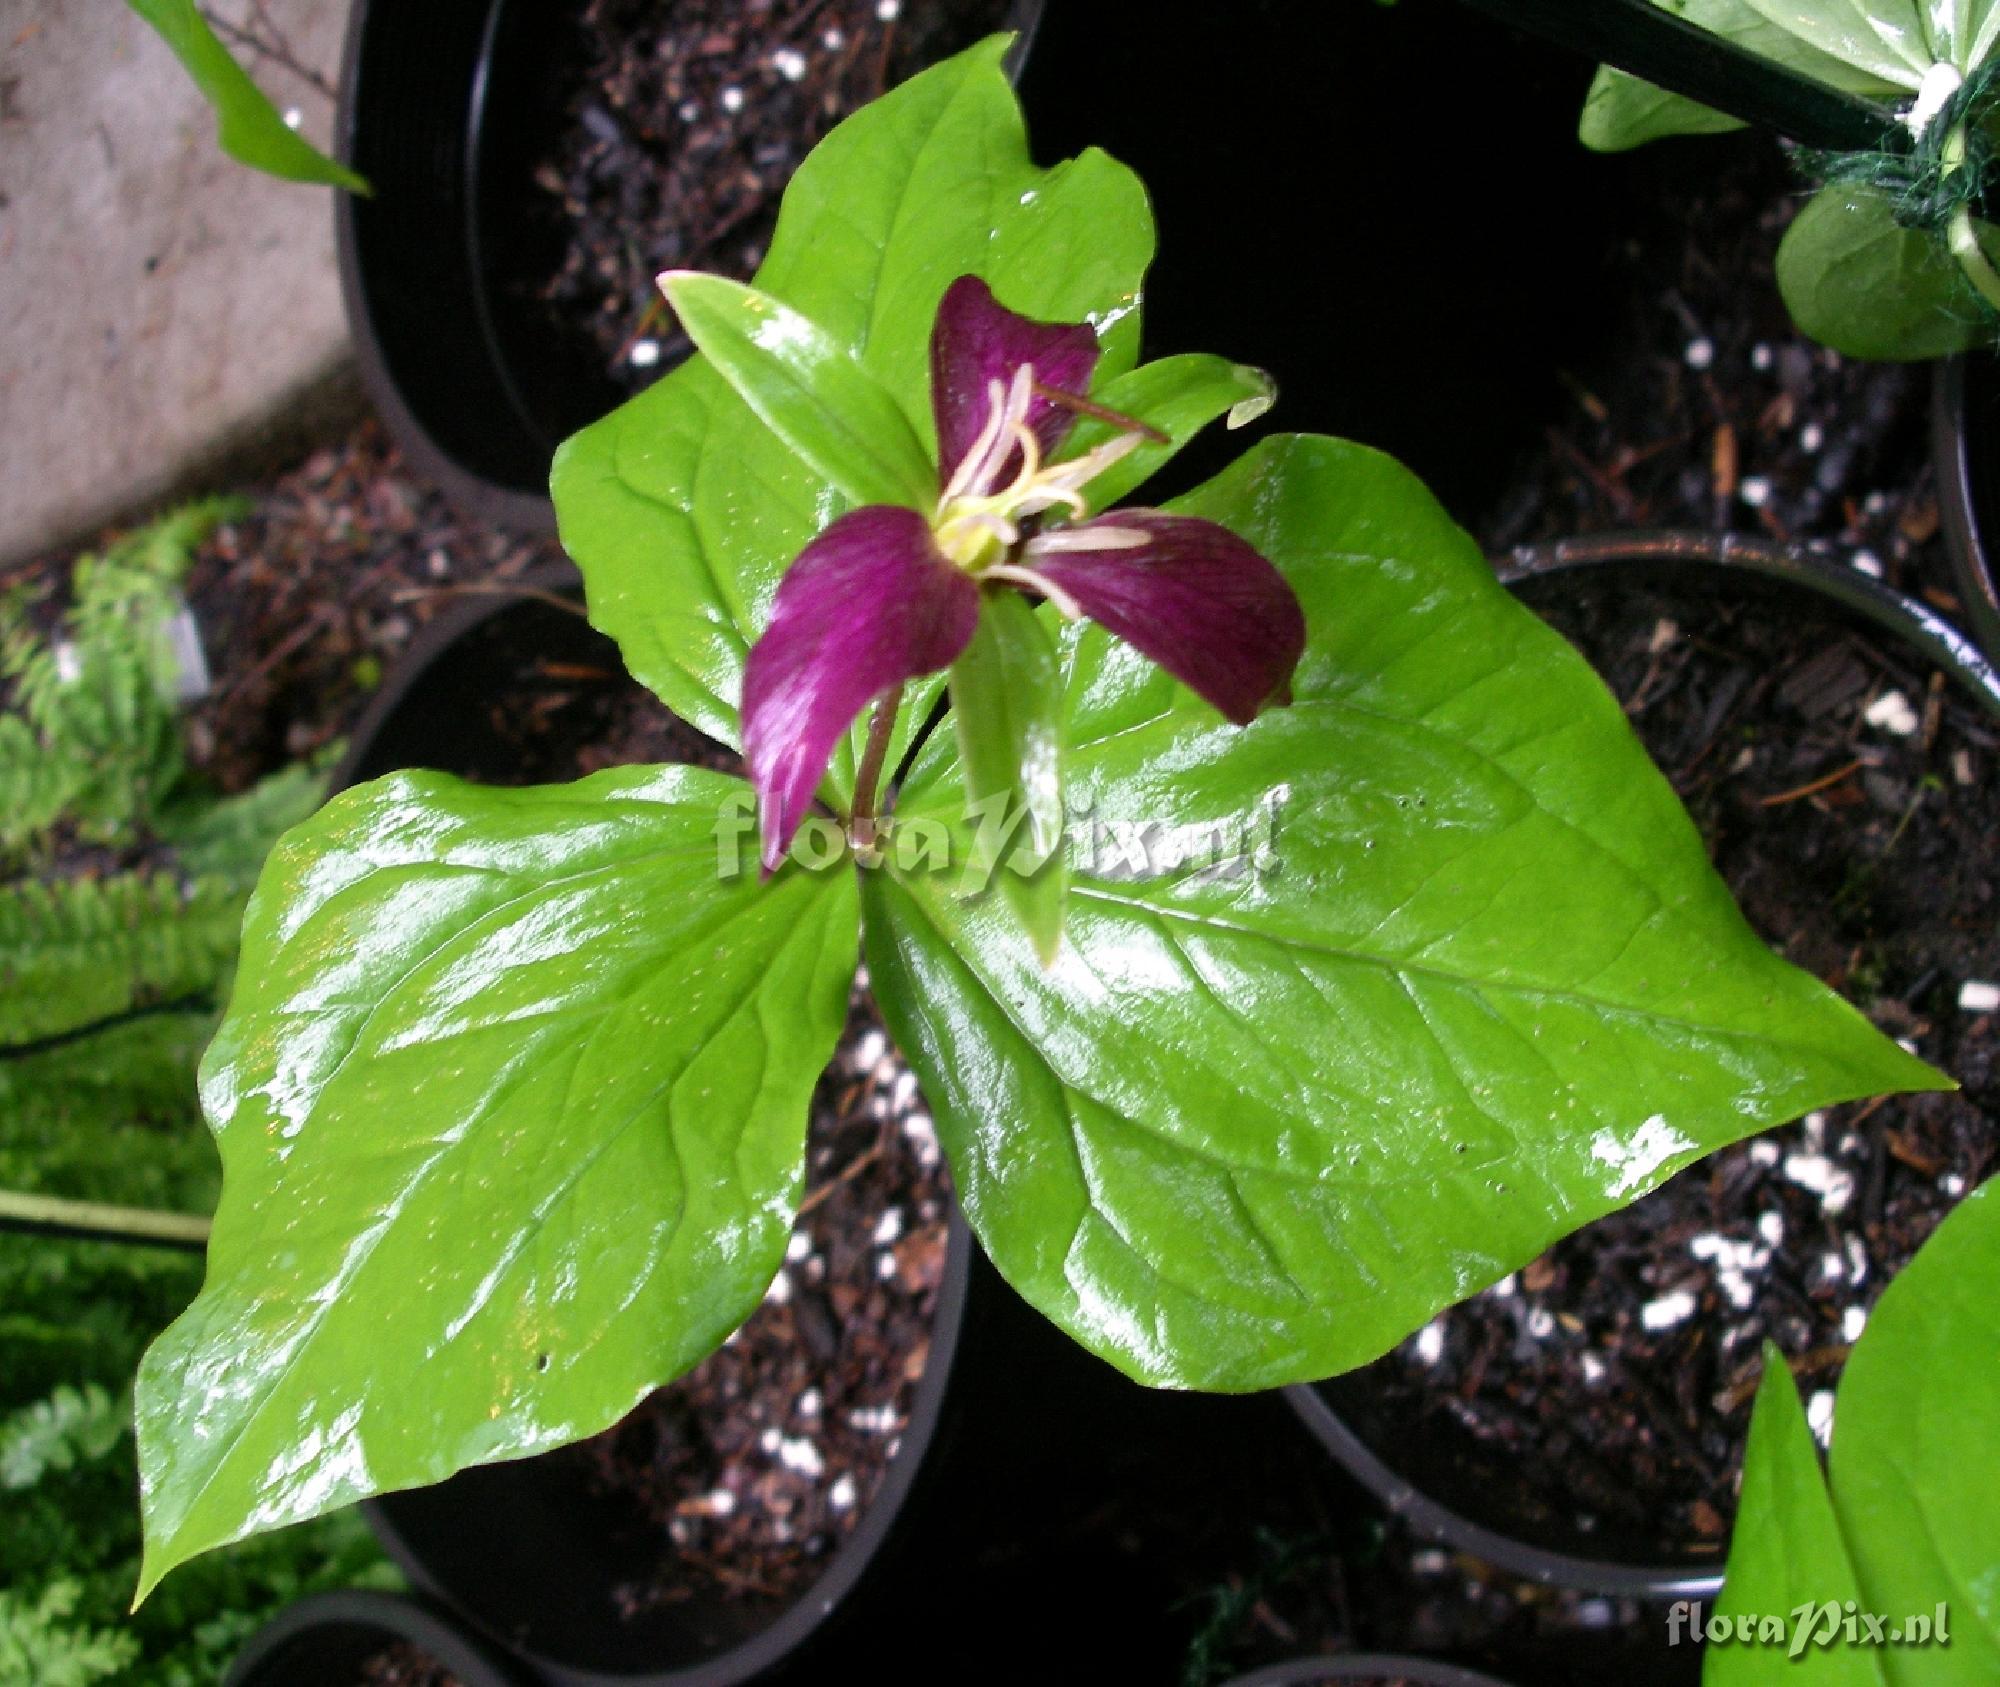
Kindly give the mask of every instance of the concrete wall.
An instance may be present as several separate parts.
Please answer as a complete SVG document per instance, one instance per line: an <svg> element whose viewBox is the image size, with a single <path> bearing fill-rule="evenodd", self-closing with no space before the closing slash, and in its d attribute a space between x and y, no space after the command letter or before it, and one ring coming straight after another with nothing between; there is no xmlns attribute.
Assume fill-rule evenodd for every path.
<svg viewBox="0 0 2000 1687"><path fill-rule="evenodd" d="M120 0L0 0L0 495L0 566L74 539L191 487L291 451L359 406L334 265L330 189L273 181L226 160L214 145L212 116L176 60ZM265 0L265 9L304 65L336 77L349 0ZM332 102L301 78L233 49L279 106L299 109L308 138L328 144ZM243 21L252 0L213 0L216 16Z"/></svg>

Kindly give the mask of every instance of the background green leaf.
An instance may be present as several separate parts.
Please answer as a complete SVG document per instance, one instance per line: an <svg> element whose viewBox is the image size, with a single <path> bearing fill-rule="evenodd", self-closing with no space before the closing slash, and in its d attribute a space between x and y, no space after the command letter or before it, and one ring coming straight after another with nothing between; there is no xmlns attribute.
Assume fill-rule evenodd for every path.
<svg viewBox="0 0 2000 1687"><path fill-rule="evenodd" d="M134 12L153 28L181 62L216 113L218 144L230 158L274 176L294 181L330 185L365 194L371 191L365 179L317 150L290 129L276 109L215 36L193 0L127 0Z"/></svg>
<svg viewBox="0 0 2000 1687"><path fill-rule="evenodd" d="M1203 428L1226 414L1230 428L1250 425L1276 402L1277 387L1267 372L1208 354L1182 354L1149 362L1097 387L1096 402L1148 424L1168 437L1165 443L1149 439L1090 482L1087 491L1092 509L1100 511L1137 490ZM1124 430L1092 417L1083 417L1059 453L1065 459L1080 456Z"/></svg>
<svg viewBox="0 0 2000 1687"><path fill-rule="evenodd" d="M1008 308L1044 320L1092 320L1105 344L1099 379L1112 380L1136 360L1140 282L1153 251L1152 215L1136 176L1095 150L1044 171L1031 162L1019 107L999 66L1007 41L999 36L924 73L847 119L808 157L791 184L757 286L822 326L894 395L927 451L936 449L928 392L928 339L937 300L959 274L982 275ZM702 359L693 360L563 446L551 479L565 546L584 571L592 621L618 641L630 670L695 726L736 745L743 659L766 624L778 580L807 541L846 506L838 492L771 433ZM892 767L941 682L914 690L889 761ZM849 743L829 774L836 797L850 789L857 745Z"/></svg>
<svg viewBox="0 0 2000 1687"><path fill-rule="evenodd" d="M933 1104L963 1204L988 1251L1016 1288L1087 1346L1151 1383L1244 1390L1322 1375L1372 1359L1437 1312L1531 1259L1557 1237L1643 1193L1710 1148L1840 1098L1943 1081L1757 940L1710 868L1692 825L1584 661L1503 591L1475 547L1406 471L1368 450L1323 438L1269 440L1175 508L1228 525L1274 561L1300 594L1311 634L1291 705L1234 730L1166 675L1093 627L1068 630L1066 789L1102 838L1154 826L1145 865L1119 847L1072 859L1063 951L1049 970L991 899L955 901L939 876L876 871L863 880L867 956L882 1008ZM953 821L962 803L942 745L915 768L899 812ZM1219 829L1270 853L1258 871L1217 869L1200 845Z"/></svg>
<svg viewBox="0 0 2000 1687"><path fill-rule="evenodd" d="M1858 29L1849 0L1833 0L1817 9L1809 6L1769 7L1760 0L1656 0L1663 8L1740 47L1842 91L1890 101L1914 93L1922 73L1870 35L1858 57L1845 57L1830 45ZM1619 151L1670 135L1720 132L1743 127L1737 120L1606 66L1601 69L1588 95L1580 127L1583 143L1599 151ZM1907 0L1889 0L1890 9L1903 14L1912 9ZM1835 11L1848 13L1836 28Z"/></svg>
<svg viewBox="0 0 2000 1687"><path fill-rule="evenodd" d="M1784 0L1742 0L1772 26L1788 44L1788 54L1816 54L1849 67L1853 73L1875 77L1885 85L1915 92L1934 59L1929 47L1929 30L1917 0Z"/></svg>
<svg viewBox="0 0 2000 1687"><path fill-rule="evenodd" d="M680 322L701 353L765 425L852 504L891 504L929 510L940 492L937 467L893 398L848 349L813 323L770 296L720 276L681 272L662 278L662 287Z"/></svg>
<svg viewBox="0 0 2000 1687"><path fill-rule="evenodd" d="M209 1547L384 1490L436 1481L464 1465L523 1454L595 1433L710 1350L753 1309L780 1261L800 1183L807 1099L841 1029L856 951L853 875L719 878L715 818L736 783L696 768L623 768L562 787L483 789L432 773L396 776L342 795L279 844L250 905L236 996L202 1068L203 1097L226 1171L202 1295L146 1355L136 1409L148 1549L141 1593L174 1565Z"/></svg>
<svg viewBox="0 0 2000 1687"><path fill-rule="evenodd" d="M1800 1687L1884 1687L1884 1674L1875 1651L1841 1647L1811 1650L1799 1661L1788 1657L1793 1615L1802 1604L1861 1599L1861 1590L1822 1478L1818 1451L1784 1355L1769 1342L1747 1441L1738 1515L1755 1523L1737 1530L1716 1614L1726 1619L1776 1617L1786 1625L1786 1643L1710 1644L1703 1658L1704 1687L1756 1687L1790 1683Z"/></svg>
<svg viewBox="0 0 2000 1687"><path fill-rule="evenodd" d="M1796 218L1780 246L1776 263L1777 280L1788 310L1803 333L1849 356L1882 360L1924 360L1966 350L1994 340L1996 319L1939 238L1898 225L1886 196L1870 188L1832 186L1821 191ZM1990 252L2000 253L2000 240L1983 224L1980 238Z"/></svg>
<svg viewBox="0 0 2000 1687"><path fill-rule="evenodd" d="M1795 1664L1779 1652L1736 1646L1711 1648L1705 1658L1704 1687L1760 1687L1765 1682L1797 1682L1802 1687L1970 1687L2000 1679L2000 1484L1992 1454L2000 1424L2000 1203L1990 1182L1960 1204L1883 1294L1847 1361L1838 1393L1829 1477L1825 1479L1788 1370L1770 1347L1746 1452L1741 1497L1719 1611L1788 1614L1805 1605L1830 1602L1878 1617L1886 1627L1947 1611L1949 1645L1814 1646Z"/></svg>
<svg viewBox="0 0 2000 1687"><path fill-rule="evenodd" d="M994 889L1014 909L1044 961L1052 959L1060 944L1067 873L1059 853L1064 819L1061 784L1063 676L1047 625L1017 589L1004 586L984 591L978 627L970 644L950 670L952 712L965 794L971 803L989 805L991 819L979 829L997 841L994 854L976 849L970 866L980 883Z"/></svg>
<svg viewBox="0 0 2000 1687"><path fill-rule="evenodd" d="M1885 1291L1848 1363L1840 1385L1830 1466L1834 1505L1867 1596L1865 1608L1897 1616L1948 1603L1952 1624L1949 1649L1889 1656L1891 1683L1943 1687L2000 1681L2000 1395L2000 1200L1990 1182L1961 1204Z"/></svg>

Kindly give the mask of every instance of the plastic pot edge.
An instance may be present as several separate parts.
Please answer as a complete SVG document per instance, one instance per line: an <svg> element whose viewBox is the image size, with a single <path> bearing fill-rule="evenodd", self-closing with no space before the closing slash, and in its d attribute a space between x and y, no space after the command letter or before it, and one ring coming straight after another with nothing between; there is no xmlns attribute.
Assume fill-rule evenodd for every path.
<svg viewBox="0 0 2000 1687"><path fill-rule="evenodd" d="M336 260L345 313L365 391L407 457L457 505L508 530L530 536L552 536L558 528L551 497L506 486L462 462L443 447L407 401L374 322L363 279L353 195L336 192L333 205ZM353 160L356 117L354 90L361 71L364 39L372 6L387 0L358 0L348 24L339 76L336 121L337 149L342 160ZM495 0L466 107L468 157L462 172L469 185L476 177L477 135L484 121L492 29L500 1ZM1040 26L1047 0L1015 0L1003 27L1017 36L1002 65L1010 81L1017 82ZM492 342L490 291L482 279L475 283L473 304L486 340ZM498 385L518 407L516 373L495 350L492 369ZM444 233L476 254L477 232L468 207L468 225Z"/></svg>
<svg viewBox="0 0 2000 1687"><path fill-rule="evenodd" d="M409 1596L368 1589L348 1589L310 1595L293 1603L257 1631L238 1653L224 1676L224 1687L250 1687L262 1677L274 1687L297 1687L296 1664L286 1664L286 1653L308 1641L315 1629L362 1626L382 1631L385 1645L407 1640L435 1658L467 1687L525 1687L524 1677L446 1616ZM270 1672L282 1667L288 1671L281 1676Z"/></svg>
<svg viewBox="0 0 2000 1687"><path fill-rule="evenodd" d="M1496 1678L1456 1665L1420 1657L1373 1653L1340 1655L1293 1660L1266 1667L1231 1681L1227 1687L1315 1687L1322 1682L1365 1681L1386 1677L1406 1677L1420 1687L1507 1687Z"/></svg>
<svg viewBox="0 0 2000 1687"><path fill-rule="evenodd" d="M1965 354L1940 361L1933 386L1932 448L1939 493L1939 512L1949 558L1969 623L1990 657L2000 661L2000 572L1996 572L1994 549L2000 547L2000 510L1993 511L1991 521L1981 521L1966 421L1973 360Z"/></svg>

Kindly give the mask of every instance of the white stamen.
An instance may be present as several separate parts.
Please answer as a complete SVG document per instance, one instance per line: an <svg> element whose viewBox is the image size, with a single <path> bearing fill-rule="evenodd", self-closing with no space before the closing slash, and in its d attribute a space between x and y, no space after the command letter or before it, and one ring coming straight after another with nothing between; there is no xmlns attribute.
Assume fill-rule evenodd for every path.
<svg viewBox="0 0 2000 1687"><path fill-rule="evenodd" d="M1030 555L1065 552L1083 552L1134 549L1149 544L1149 536L1141 530L1098 523L1090 525L1055 529L1031 540L1027 548Z"/></svg>
<svg viewBox="0 0 2000 1687"><path fill-rule="evenodd" d="M1075 620L1084 618L1080 606L1072 596L1034 569L1022 565L1001 563L988 568L982 578L1008 580L1039 593L1049 600L1066 619Z"/></svg>
<svg viewBox="0 0 2000 1687"><path fill-rule="evenodd" d="M992 451L1005 425L1005 389L999 379L991 379L987 385L989 411L986 420L954 472L940 500L941 505L965 494L983 472L985 459Z"/></svg>

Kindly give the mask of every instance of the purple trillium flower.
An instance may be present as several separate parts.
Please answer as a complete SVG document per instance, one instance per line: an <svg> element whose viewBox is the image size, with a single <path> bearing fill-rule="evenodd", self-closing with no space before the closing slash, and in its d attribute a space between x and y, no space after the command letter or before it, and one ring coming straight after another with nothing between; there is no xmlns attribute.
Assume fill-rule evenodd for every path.
<svg viewBox="0 0 2000 1687"><path fill-rule="evenodd" d="M1294 593L1267 559L1220 524L1145 509L1089 516L1088 483L1140 445L1151 429L1091 405L1085 396L1100 352L1090 325L1041 323L1004 309L981 279L965 275L945 290L934 322L931 345L932 398L941 459L939 496L934 509L871 505L839 517L805 547L780 583L770 624L748 655L742 707L746 759L759 802L765 871L781 862L839 741L870 702L910 680L949 667L977 629L982 586L1010 585L1041 594L1068 618L1089 617L1163 667L1240 726L1288 695L1289 680L1305 646L1305 620ZM1066 461L1052 460L1081 412L1130 424L1110 441Z"/></svg>

